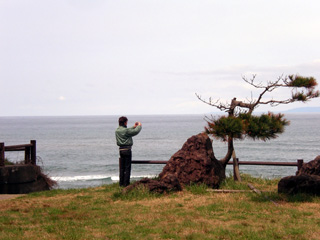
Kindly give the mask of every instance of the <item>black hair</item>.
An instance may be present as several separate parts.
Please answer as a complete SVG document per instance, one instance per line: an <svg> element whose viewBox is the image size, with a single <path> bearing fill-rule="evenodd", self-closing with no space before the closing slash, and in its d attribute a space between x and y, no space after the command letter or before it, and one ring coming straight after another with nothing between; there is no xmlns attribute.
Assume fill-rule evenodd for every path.
<svg viewBox="0 0 320 240"><path fill-rule="evenodd" d="M119 126L125 126L125 124L128 120L127 117L123 116L119 118Z"/></svg>

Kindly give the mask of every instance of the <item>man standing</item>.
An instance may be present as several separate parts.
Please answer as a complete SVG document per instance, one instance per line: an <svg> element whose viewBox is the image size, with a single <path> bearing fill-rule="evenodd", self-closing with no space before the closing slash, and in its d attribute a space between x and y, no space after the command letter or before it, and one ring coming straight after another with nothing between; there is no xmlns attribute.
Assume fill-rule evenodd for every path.
<svg viewBox="0 0 320 240"><path fill-rule="evenodd" d="M119 163L120 165L120 180L119 184L124 187L128 186L130 183L131 166L132 154L131 147L132 149L133 142L132 137L136 135L141 131L142 127L141 123L140 122L136 122L134 126L129 128L127 128L128 119L123 116L119 118L119 127L116 129L115 134L118 147L119 145L120 159Z"/></svg>

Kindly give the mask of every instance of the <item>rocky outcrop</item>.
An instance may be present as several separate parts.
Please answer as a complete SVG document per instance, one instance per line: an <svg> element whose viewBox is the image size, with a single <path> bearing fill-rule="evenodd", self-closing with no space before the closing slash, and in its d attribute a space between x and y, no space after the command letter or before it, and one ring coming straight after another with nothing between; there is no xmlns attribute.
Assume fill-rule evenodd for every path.
<svg viewBox="0 0 320 240"><path fill-rule="evenodd" d="M161 193L171 191L176 191L181 190L183 185L188 185L192 183L198 184L199 183L203 183L209 186L209 187L218 188L220 184L225 178L225 170L223 166L214 156L211 139L209 138L207 134L199 134L189 138L184 144L181 149L172 156L160 174L158 180L143 179L126 188L125 191L130 190L139 185L143 185L151 191Z"/></svg>
<svg viewBox="0 0 320 240"><path fill-rule="evenodd" d="M278 192L281 193L291 194L304 193L316 195L320 195L320 176L314 175L300 174L302 175L296 176L289 176L281 179L278 184Z"/></svg>
<svg viewBox="0 0 320 240"><path fill-rule="evenodd" d="M187 140L179 151L172 156L162 171L159 176L161 180L169 174L172 174L176 176L181 184L186 185L193 183L203 183L209 186L214 188L218 188L221 182L221 181L225 179L225 170L221 163L215 158L213 153L212 142L208 135L203 133L203 134L194 135Z"/></svg>
<svg viewBox="0 0 320 240"><path fill-rule="evenodd" d="M57 183L50 179L41 172L41 168L38 166L29 164L27 165L12 165L8 166L0 167L0 194L22 194L41 191L50 190L52 186Z"/></svg>
<svg viewBox="0 0 320 240"><path fill-rule="evenodd" d="M316 195L320 195L320 156L317 156L315 159L307 163L303 164L302 168L297 172L296 176L289 176L281 179L278 184L278 192L281 193L291 194L304 193Z"/></svg>
<svg viewBox="0 0 320 240"><path fill-rule="evenodd" d="M307 163L303 164L302 168L297 172L297 175L307 174L310 175L316 175L320 176L320 156L317 156L315 159Z"/></svg>

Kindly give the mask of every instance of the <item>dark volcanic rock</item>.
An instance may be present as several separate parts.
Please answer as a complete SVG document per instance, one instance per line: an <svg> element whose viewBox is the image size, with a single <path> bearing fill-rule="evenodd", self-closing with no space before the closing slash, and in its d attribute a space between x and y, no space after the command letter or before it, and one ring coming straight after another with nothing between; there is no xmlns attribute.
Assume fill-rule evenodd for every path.
<svg viewBox="0 0 320 240"><path fill-rule="evenodd" d="M172 156L159 176L159 180L154 180L145 178L129 186L124 189L125 192L129 191L138 186L143 185L151 191L161 193L172 191L178 191L182 189L182 185L187 185L193 183L204 183L209 186L215 188L219 187L221 181L225 179L225 170L223 166L214 156L211 139L209 138L207 134L199 134L189 138L180 150Z"/></svg>
<svg viewBox="0 0 320 240"><path fill-rule="evenodd" d="M316 175L320 176L320 156L317 156L315 159L307 163L303 164L302 168L297 172L297 175L307 174L310 175Z"/></svg>
<svg viewBox="0 0 320 240"><path fill-rule="evenodd" d="M314 175L301 174L297 176L289 176L281 179L279 183L278 184L278 192L281 193L291 194L304 193L311 194L320 195L320 176Z"/></svg>
<svg viewBox="0 0 320 240"><path fill-rule="evenodd" d="M315 159L307 163L303 164L302 168L297 172L296 176L292 176L286 177L280 180L278 184L278 192L281 193L295 194L300 192L305 193L311 194L320 195L320 156L317 156Z"/></svg>
<svg viewBox="0 0 320 240"><path fill-rule="evenodd" d="M139 181L134 183L135 184L130 185L124 189L125 192L130 191L135 188L142 185L147 188L148 188L149 191L159 193L167 193L173 191L178 191L182 190L182 188L178 180L175 176L171 174L172 175L167 175L164 179L158 180L151 179L147 178L144 178Z"/></svg>
<svg viewBox="0 0 320 240"><path fill-rule="evenodd" d="M187 185L191 183L204 183L209 186L215 188L219 187L221 181L225 179L225 170L221 163L217 160L214 156L211 139L209 138L207 134L199 134L191 137L184 144L182 148L170 158L170 159L159 176L161 180L165 178L170 174L175 175L180 183L180 184Z"/></svg>

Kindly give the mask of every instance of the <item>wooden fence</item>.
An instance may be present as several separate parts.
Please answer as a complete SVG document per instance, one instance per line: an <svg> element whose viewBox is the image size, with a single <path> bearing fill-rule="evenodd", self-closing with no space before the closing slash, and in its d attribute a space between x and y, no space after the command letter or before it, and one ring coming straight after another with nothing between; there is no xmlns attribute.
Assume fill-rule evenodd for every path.
<svg viewBox="0 0 320 240"><path fill-rule="evenodd" d="M239 165L259 165L284 166L296 166L299 171L302 166L303 164L303 159L299 159L295 162L269 162L251 161L239 161L238 157L236 160L237 160ZM132 160L132 164L165 164L169 161L153 160L155 161L147 160ZM229 164L233 164L233 161L229 161L228 165Z"/></svg>
<svg viewBox="0 0 320 240"><path fill-rule="evenodd" d="M36 165L36 140L31 140L29 144L15 145L7 146L6 147L4 143L0 143L0 166L5 166L5 152L14 151L24 151L25 153L25 159L24 157L25 164L29 164L30 163L34 165ZM299 159L295 162L271 162L249 161L240 161L236 159L237 160L239 165L255 165L288 166L296 166L299 171L303 164L303 159ZM165 164L169 161L155 160L132 160L132 164ZM229 164L233 164L233 161L229 161L228 165Z"/></svg>
<svg viewBox="0 0 320 240"><path fill-rule="evenodd" d="M5 166L5 152L14 151L24 151L25 153L24 160L25 164L30 164L36 165L36 140L32 140L31 139L30 144L25 144L17 145L5 146L5 144L4 143L0 143L0 167L3 166Z"/></svg>

